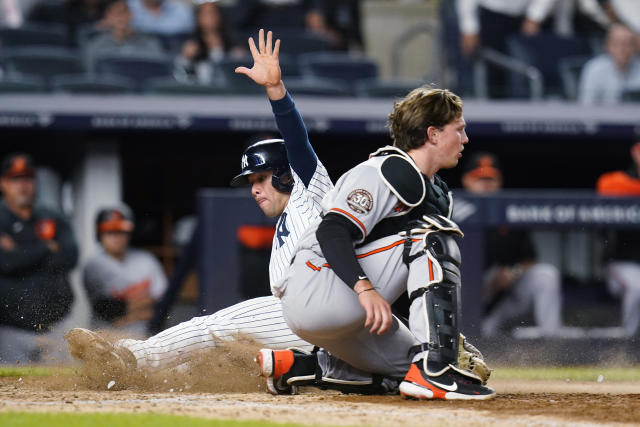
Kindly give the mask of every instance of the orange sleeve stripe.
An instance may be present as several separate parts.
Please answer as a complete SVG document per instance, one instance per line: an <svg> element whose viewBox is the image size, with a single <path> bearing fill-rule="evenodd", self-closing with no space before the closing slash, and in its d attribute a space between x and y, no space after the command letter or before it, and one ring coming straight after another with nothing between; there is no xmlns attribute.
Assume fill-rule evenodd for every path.
<svg viewBox="0 0 640 427"><path fill-rule="evenodd" d="M367 234L366 228L356 217L349 213L341 209L337 208L333 208L329 210L331 211L335 211L342 214L346 216L356 223L362 230L364 234L363 237Z"/></svg>
<svg viewBox="0 0 640 427"><path fill-rule="evenodd" d="M313 264L309 261L307 261L306 264L308 267L315 271L320 271L322 267L330 268L330 266L328 263L324 263L323 265L319 267Z"/></svg>

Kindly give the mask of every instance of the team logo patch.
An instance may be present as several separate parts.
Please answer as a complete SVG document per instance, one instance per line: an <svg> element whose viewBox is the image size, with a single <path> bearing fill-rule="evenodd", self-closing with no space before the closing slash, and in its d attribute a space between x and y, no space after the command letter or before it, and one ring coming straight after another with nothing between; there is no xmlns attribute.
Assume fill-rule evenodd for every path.
<svg viewBox="0 0 640 427"><path fill-rule="evenodd" d="M371 211L373 207L373 199L370 193L363 189L356 189L349 194L346 201L349 207L354 211L361 214L367 213Z"/></svg>

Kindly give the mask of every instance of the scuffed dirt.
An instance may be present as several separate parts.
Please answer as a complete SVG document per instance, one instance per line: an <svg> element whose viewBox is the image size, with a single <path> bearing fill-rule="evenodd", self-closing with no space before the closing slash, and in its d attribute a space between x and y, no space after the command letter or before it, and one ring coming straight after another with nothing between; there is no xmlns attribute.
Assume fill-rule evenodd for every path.
<svg viewBox="0 0 640 427"><path fill-rule="evenodd" d="M306 388L297 396L272 396L266 393L253 359L258 345L246 340L240 340L192 357L177 368L151 373L129 372L116 377L97 365L80 367L74 376L28 378L0 377L0 411L59 412L117 412L160 413L212 418L249 420L253 419L321 425L411 426L419 425L440 426L450 425L493 426L573 425L588 426L636 424L640 421L640 382L588 382L491 380L490 384L498 393L498 397L490 401L471 402L412 401L396 396L357 396ZM116 384L107 388L112 379Z"/></svg>

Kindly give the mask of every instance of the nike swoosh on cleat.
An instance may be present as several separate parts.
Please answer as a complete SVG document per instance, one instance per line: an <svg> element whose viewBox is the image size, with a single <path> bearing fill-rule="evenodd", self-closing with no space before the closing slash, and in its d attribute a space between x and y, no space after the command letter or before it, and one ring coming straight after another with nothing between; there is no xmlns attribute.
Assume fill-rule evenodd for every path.
<svg viewBox="0 0 640 427"><path fill-rule="evenodd" d="M448 391L456 391L458 387L457 383L455 382L452 383L454 384L448 385L439 383L433 380L428 379L430 380L427 381L434 385Z"/></svg>

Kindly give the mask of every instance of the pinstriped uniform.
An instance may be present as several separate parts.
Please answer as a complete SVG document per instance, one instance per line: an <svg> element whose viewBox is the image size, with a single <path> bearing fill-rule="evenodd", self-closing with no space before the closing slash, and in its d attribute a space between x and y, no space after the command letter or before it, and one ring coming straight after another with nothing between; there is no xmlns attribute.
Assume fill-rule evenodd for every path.
<svg viewBox="0 0 640 427"><path fill-rule="evenodd" d="M283 317L277 284L287 271L298 240L306 228L318 218L322 210L321 203L324 195L334 187L326 170L309 144L306 129L292 99L288 95L282 100L271 102L276 121L284 139L294 181L294 185L288 204L278 220L274 236L269 269L271 287L274 296L260 297L241 302L210 315L197 317L168 329L144 341L127 339L118 341L117 345L124 346L133 352L140 368L159 369L178 365L192 352L216 346L218 342L233 339L239 333L249 336L265 347L281 349L293 346L311 350L313 346L295 335L288 327Z"/></svg>

